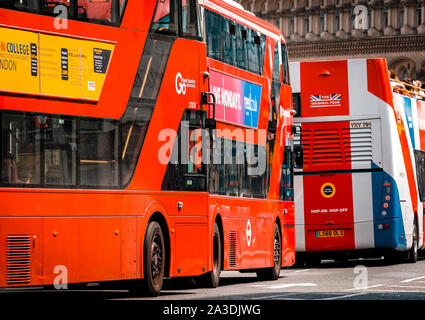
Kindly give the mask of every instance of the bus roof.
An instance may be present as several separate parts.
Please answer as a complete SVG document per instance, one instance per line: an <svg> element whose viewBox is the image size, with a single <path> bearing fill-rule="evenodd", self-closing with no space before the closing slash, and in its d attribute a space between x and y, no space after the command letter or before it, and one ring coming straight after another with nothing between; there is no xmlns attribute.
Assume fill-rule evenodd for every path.
<svg viewBox="0 0 425 320"><path fill-rule="evenodd" d="M227 17L244 25L262 33L267 36L282 41L286 43L285 39L281 31L275 26L259 18L236 3L236 5L228 0L202 0L198 2L206 8L211 9Z"/></svg>

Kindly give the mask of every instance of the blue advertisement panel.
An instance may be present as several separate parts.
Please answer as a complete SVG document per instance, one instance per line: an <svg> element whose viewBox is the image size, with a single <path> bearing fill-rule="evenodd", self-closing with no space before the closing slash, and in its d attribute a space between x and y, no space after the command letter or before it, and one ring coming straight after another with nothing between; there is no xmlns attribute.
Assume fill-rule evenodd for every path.
<svg viewBox="0 0 425 320"><path fill-rule="evenodd" d="M215 118L218 120L222 120L231 123L254 128L258 128L259 111L261 98L262 88L260 85L238 79L210 69L210 91L214 93L216 101L216 109Z"/></svg>

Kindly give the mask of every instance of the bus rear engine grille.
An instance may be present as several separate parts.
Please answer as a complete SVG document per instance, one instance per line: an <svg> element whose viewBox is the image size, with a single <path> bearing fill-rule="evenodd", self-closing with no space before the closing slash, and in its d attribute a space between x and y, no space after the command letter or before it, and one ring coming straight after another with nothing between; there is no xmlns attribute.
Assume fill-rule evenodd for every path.
<svg viewBox="0 0 425 320"><path fill-rule="evenodd" d="M321 165L346 165L350 163L369 163L373 160L372 137L372 132L371 128L334 128L328 129L303 130L302 137L304 152L304 162L312 166Z"/></svg>
<svg viewBox="0 0 425 320"><path fill-rule="evenodd" d="M31 279L31 235L7 235L6 251L6 255L7 259L6 264L6 283L10 285L17 284L21 284L30 283Z"/></svg>

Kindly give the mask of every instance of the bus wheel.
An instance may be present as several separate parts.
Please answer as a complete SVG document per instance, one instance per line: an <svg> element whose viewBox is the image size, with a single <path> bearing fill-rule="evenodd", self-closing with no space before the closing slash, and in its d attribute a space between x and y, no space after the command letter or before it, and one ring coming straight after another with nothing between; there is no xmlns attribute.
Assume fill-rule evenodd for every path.
<svg viewBox="0 0 425 320"><path fill-rule="evenodd" d="M267 269L261 270L257 272L257 277L262 280L277 280L280 274L282 261L282 245L281 234L280 229L278 224L276 223L274 228L273 245L273 267Z"/></svg>
<svg viewBox="0 0 425 320"><path fill-rule="evenodd" d="M165 250L164 239L160 225L154 221L149 223L145 234L144 251L144 277L147 295L153 297L159 295L163 284L165 268Z"/></svg>
<svg viewBox="0 0 425 320"><path fill-rule="evenodd" d="M408 261L411 263L415 263L417 262L418 254L418 236L416 218L413 225L412 243L412 247L409 252L408 255Z"/></svg>
<svg viewBox="0 0 425 320"><path fill-rule="evenodd" d="M220 278L222 261L221 260L222 252L220 231L217 223L214 224L213 243L213 270L204 276L204 281L205 286L212 288L218 287Z"/></svg>

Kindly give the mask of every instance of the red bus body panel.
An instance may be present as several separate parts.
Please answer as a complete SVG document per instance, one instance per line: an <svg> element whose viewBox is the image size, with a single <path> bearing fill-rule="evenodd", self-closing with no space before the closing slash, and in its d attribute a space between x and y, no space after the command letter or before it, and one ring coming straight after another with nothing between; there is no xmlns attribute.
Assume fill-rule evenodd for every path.
<svg viewBox="0 0 425 320"><path fill-rule="evenodd" d="M158 151L164 143L157 138L163 128L178 129L184 110L190 108L202 109L199 93L209 91L208 81L202 75L210 68L250 82L262 84L262 94L258 128L267 129L270 103L271 58L277 39L284 40L278 29L221 1L205 0L205 6L233 19L238 18L261 31L268 32L264 74L260 76L207 58L205 42L178 38L173 44L160 90L133 178L125 190L87 190L19 188L0 188L1 213L0 218L0 266L7 266L7 251L17 236L29 260L22 263L22 278L8 279L3 267L0 276L0 287L55 284L63 274L62 265L67 269L67 281L71 283L143 278L143 252L145 231L150 218L160 216L166 227L163 231L169 244L167 276L197 276L212 270L212 238L214 223L219 216L223 226L223 269L254 269L271 267L273 263L273 235L275 222L279 220L282 237L282 266L292 266L295 258L294 201L278 201L281 167L285 137L291 136L292 117L282 116L277 140L284 144L276 143L268 199L241 198L213 195L203 192L162 191L161 186L167 167L158 161ZM68 29L59 31L54 28L51 17L9 10L0 9L0 27L31 31L37 33L113 44L114 48L103 87L98 101L4 92L0 93L0 109L7 110L113 119L120 119L125 111L146 41L155 6L155 1L129 1L120 28L69 20ZM178 71L196 82L196 88L181 96L176 91L176 75ZM283 85L281 101L286 111L292 108L291 88ZM230 230L236 232L236 244L228 239ZM218 128L237 128L233 124L218 123ZM252 229L246 229L248 220Z"/></svg>

